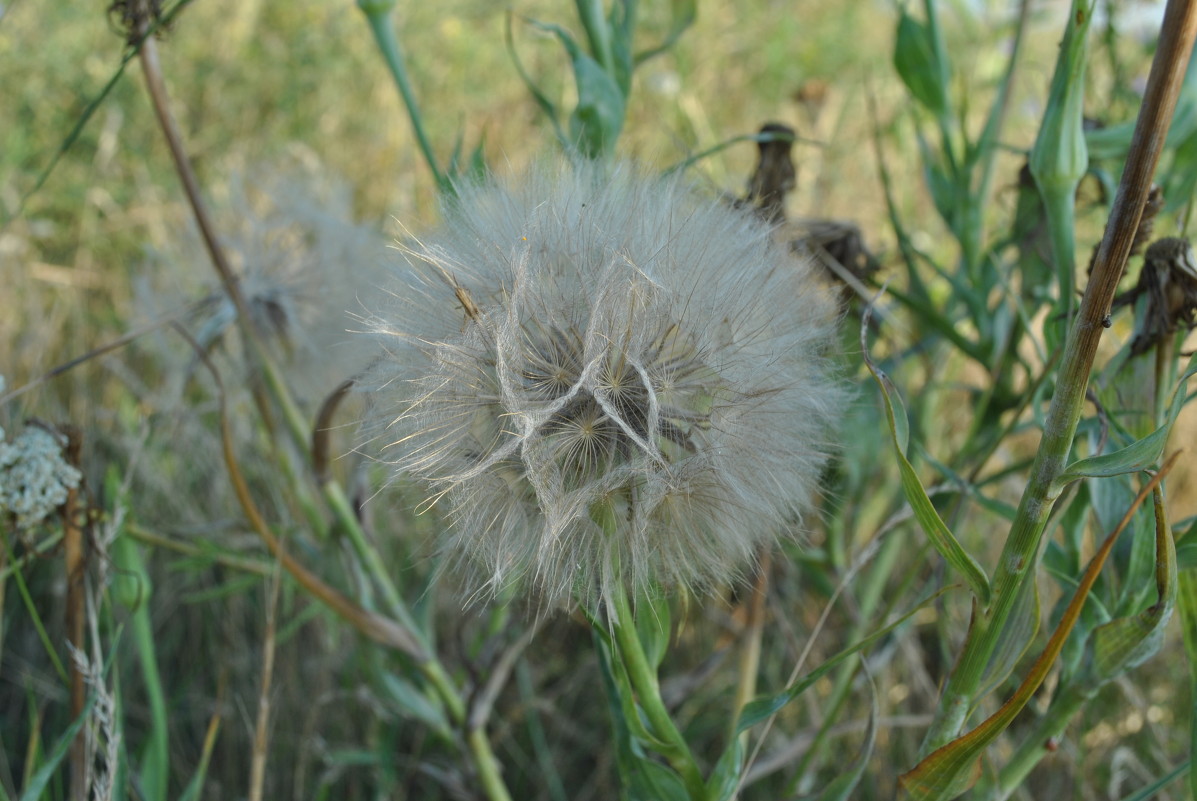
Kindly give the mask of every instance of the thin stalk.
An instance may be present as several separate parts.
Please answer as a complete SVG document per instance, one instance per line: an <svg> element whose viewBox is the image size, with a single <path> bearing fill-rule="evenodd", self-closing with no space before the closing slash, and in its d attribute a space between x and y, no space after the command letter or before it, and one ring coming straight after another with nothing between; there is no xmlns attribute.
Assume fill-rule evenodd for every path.
<svg viewBox="0 0 1197 801"><path fill-rule="evenodd" d="M984 221L982 212L989 197L995 172L998 144L1009 109L1012 85L1030 15L1031 0L1020 0L1016 25L1009 56L1009 67L998 90L998 96L994 104L993 115L987 124L978 143L985 150L980 154L981 164L981 175L975 194L977 202L973 205L971 219L968 228L977 242L981 240L981 228Z"/></svg>
<svg viewBox="0 0 1197 801"><path fill-rule="evenodd" d="M369 544L340 485L331 479L321 485L328 504L361 553L367 554L366 563L378 585L383 588L398 622L367 611L316 576L284 550L255 505L232 452L232 437L225 411L223 390L220 386L221 426L224 455L238 499L257 533L286 570L310 593L375 641L413 656L422 672L444 702L454 723L465 724L465 705L455 685L433 653L427 639L391 583L385 569ZM299 448L307 447L309 424L292 397L282 375L252 325L247 304L236 277L220 245L169 107L154 40L145 37L141 43L142 66L156 113L212 261L238 313L249 349L263 373L265 382L282 411L286 426ZM490 801L511 801L498 772L497 763L484 732L468 732L467 742ZM382 45L395 39L388 26L374 24L381 14L363 6ZM408 104L419 139L427 145L415 106ZM400 61L392 61L401 90L407 85ZM424 152L440 184L442 180L428 149ZM219 384L219 375L199 352ZM413 103L409 87L404 99Z"/></svg>
<svg viewBox="0 0 1197 801"><path fill-rule="evenodd" d="M635 621L626 593L620 589L612 593L615 618L613 629L619 653L640 706L652 727L653 732L665 745L663 755L682 778L692 801L700 801L706 797L705 783L687 743L674 723L663 702L656 670L650 664L636 630Z"/></svg>
<svg viewBox="0 0 1197 801"><path fill-rule="evenodd" d="M262 576L268 576L272 570L271 565L258 560L234 556L223 553L215 553L185 541L177 540L152 532L135 523L126 522L122 530L134 539L157 549L169 550L189 556L207 559L214 563L236 570Z"/></svg>
<svg viewBox="0 0 1197 801"><path fill-rule="evenodd" d="M70 686L70 678L45 627L42 617L35 604L27 584L24 579L23 571L16 569L9 574L16 580L18 593L21 597L38 637L57 675L64 685ZM14 561L14 556L11 550L11 537L0 538L0 545L4 547L5 561L11 565Z"/></svg>
<svg viewBox="0 0 1197 801"><path fill-rule="evenodd" d="M76 487L68 491L66 500L62 508L65 571L67 582L65 621L68 644L80 654L86 653L84 638L85 621L87 560L83 529L79 520L85 513L80 503L80 492ZM70 745L70 798L74 801L85 801L88 794L88 765L87 731L85 727L80 729ZM69 688L71 719L76 720L82 715L86 700L85 676L76 659L72 658L69 662L70 679ZM69 464L77 468L80 462L81 436L79 430L70 430L64 456Z"/></svg>
<svg viewBox="0 0 1197 801"><path fill-rule="evenodd" d="M443 700L453 722L460 726L466 723L465 704L456 686L433 652L422 631L364 609L319 578L291 556L271 530L253 499L235 456L222 383L218 373L205 354L200 350L200 358L213 374L219 394L220 424L224 459L237 497L251 525L284 569L313 597L322 602L365 635L383 645L407 654L415 660L418 667ZM467 743L490 801L511 801L503 785L489 741L481 730L467 731Z"/></svg>
<svg viewBox="0 0 1197 801"><path fill-rule="evenodd" d="M1103 328L1102 321L1109 311L1130 250L1159 156L1165 141L1197 29L1197 0L1168 0L1160 38L1126 164L1110 216L1076 320L1070 328L1057 383L1027 487L993 575L993 600L988 610L977 615L959 659L948 680L923 747L924 756L954 738L965 723L982 678L1024 582L1033 577L1042 536L1055 501L1061 490L1057 480L1065 468L1083 407L1085 393Z"/></svg>
<svg viewBox="0 0 1197 801"><path fill-rule="evenodd" d="M262 645L262 668L252 748L248 796L249 801L262 801L269 741L274 661L276 653L276 617L281 584L280 563L276 562L276 566L270 581L265 620L266 625Z"/></svg>
<svg viewBox="0 0 1197 801"><path fill-rule="evenodd" d="M415 630L419 629L408 607L402 599L379 552L371 544L354 511L352 505L339 482L329 481L323 488L324 495L335 516L343 525L346 534L349 538L359 559L365 566L381 591L392 613L405 625ZM350 525L345 525L348 521L352 521Z"/></svg>
<svg viewBox="0 0 1197 801"><path fill-rule="evenodd" d="M139 780L147 798L166 798L169 772L169 723L166 700L162 684L150 611L152 587L141 550L132 537L121 536L111 545L110 556L119 576L113 588L113 595L121 604L131 609L129 624L140 669L144 693L149 709L150 725L144 753L139 769Z"/></svg>
<svg viewBox="0 0 1197 801"><path fill-rule="evenodd" d="M516 667L516 677L521 703L526 710L524 718L536 763L552 801L568 801L568 795L553 759L535 702L536 694L527 660L522 657Z"/></svg>
<svg viewBox="0 0 1197 801"><path fill-rule="evenodd" d="M824 721L800 759L793 776L786 788L786 795L792 795L801 790L808 771L823 758L834 724L839 718L838 712L847 699L854 679L861 667L861 657L857 656L849 660L840 668L827 702L823 705ZM905 538L902 532L892 531L886 538L867 576L861 582L862 592L858 602L859 616L846 638L846 642L856 642L868 635L869 622L873 620L884 589L900 554Z"/></svg>
<svg viewBox="0 0 1197 801"><path fill-rule="evenodd" d="M421 113L410 82L398 40L395 35L391 20L392 2L365 2L359 0L358 5L365 15L379 49L396 84L407 111L417 143L439 189L444 189L448 184L439 167L429 139L425 130Z"/></svg>
<svg viewBox="0 0 1197 801"><path fill-rule="evenodd" d="M143 603L131 615L133 634L150 714L151 727L140 778L148 798L166 798L170 764L168 735L169 729L169 717L155 649L155 640L148 605Z"/></svg>

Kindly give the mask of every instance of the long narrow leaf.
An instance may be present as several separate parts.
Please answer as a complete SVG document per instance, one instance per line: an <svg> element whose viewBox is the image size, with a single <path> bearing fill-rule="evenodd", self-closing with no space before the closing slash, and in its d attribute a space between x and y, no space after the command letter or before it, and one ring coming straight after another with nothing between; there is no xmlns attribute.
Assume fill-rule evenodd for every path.
<svg viewBox="0 0 1197 801"><path fill-rule="evenodd" d="M42 795L61 763L68 753L72 743L82 726L89 717L98 697L96 693L91 693L80 714L66 729L46 755L45 760L39 769L32 775L21 796L21 801L37 801Z"/></svg>
<svg viewBox="0 0 1197 801"><path fill-rule="evenodd" d="M909 436L907 416L899 395L886 374L878 368L869 356L866 335L871 314L867 311L862 317L861 340L864 362L882 391L888 425L899 466L903 491L915 515L933 545L950 566L960 573L981 604L987 607L990 597L990 588L987 576L976 561L962 547L934 508L913 466L906 457Z"/></svg>

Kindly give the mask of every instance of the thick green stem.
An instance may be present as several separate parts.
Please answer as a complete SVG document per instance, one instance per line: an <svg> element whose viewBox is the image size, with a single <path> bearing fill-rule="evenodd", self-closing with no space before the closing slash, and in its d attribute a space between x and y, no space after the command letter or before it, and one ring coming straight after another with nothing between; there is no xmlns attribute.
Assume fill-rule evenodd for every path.
<svg viewBox="0 0 1197 801"><path fill-rule="evenodd" d="M1122 179L1080 308L1070 329L1056 385L1030 479L993 576L993 599L989 609L977 614L963 650L943 692L936 715L923 746L924 755L953 739L966 721L984 673L1024 582L1033 575L1043 532L1053 504L1061 489L1057 481L1067 461L1085 399L1085 393L1101 334L1135 234L1153 174L1163 146L1197 30L1197 0L1170 0L1162 23L1160 39Z"/></svg>
<svg viewBox="0 0 1197 801"><path fill-rule="evenodd" d="M624 592L615 591L613 601L615 615L614 632L620 656L640 706L652 727L654 733L666 746L663 754L682 779L693 801L702 801L706 796L706 787L690 749L669 714L661 697L658 679L655 668L651 666L639 638L630 604Z"/></svg>
<svg viewBox="0 0 1197 801"><path fill-rule="evenodd" d="M330 508L352 543L359 561L363 564L382 593L392 614L404 625L416 632L421 638L420 629L407 606L402 599L380 554L370 541L357 518L353 506L340 483L330 479L322 485L322 490Z"/></svg>

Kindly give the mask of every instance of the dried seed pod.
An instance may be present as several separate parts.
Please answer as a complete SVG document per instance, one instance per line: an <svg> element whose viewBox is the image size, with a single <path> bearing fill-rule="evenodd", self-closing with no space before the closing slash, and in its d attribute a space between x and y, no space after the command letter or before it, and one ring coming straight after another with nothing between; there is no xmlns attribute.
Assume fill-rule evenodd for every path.
<svg viewBox="0 0 1197 801"><path fill-rule="evenodd" d="M777 137L767 141L759 141L759 162L750 182L744 202L755 207L762 218L772 224L783 222L785 218L785 196L796 187L796 173L791 154L795 131L791 128L781 123L766 123L759 132Z"/></svg>
<svg viewBox="0 0 1197 801"><path fill-rule="evenodd" d="M1135 288L1120 298L1121 303L1146 295L1146 302L1137 307L1136 334L1131 347L1133 356L1144 353L1173 333L1182 328L1190 331L1197 323L1197 259L1188 240L1181 238L1163 238L1153 243L1146 251L1138 283Z"/></svg>

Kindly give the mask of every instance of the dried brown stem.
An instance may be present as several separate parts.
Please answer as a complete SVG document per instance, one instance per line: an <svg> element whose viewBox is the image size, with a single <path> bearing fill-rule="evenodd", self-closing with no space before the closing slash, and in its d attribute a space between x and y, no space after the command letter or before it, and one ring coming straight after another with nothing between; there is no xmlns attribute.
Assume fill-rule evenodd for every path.
<svg viewBox="0 0 1197 801"><path fill-rule="evenodd" d="M1081 331L1082 348L1090 365L1103 329L1101 322L1108 313L1139 227L1139 223L1152 183L1152 178L1164 145L1197 31L1197 3L1192 0L1172 0L1167 4L1158 46L1130 147L1128 160L1115 198L1106 230L1094 261L1094 269L1084 296L1076 324Z"/></svg>
<svg viewBox="0 0 1197 801"><path fill-rule="evenodd" d="M64 533L64 553L67 583L65 616L67 636L70 647L79 653L84 653L86 559L84 532L81 523L80 489L69 489L63 509ZM83 726L74 738L70 750L70 797L72 801L86 801L88 790L87 728ZM69 690L71 717L75 719L82 715L86 701L85 677L77 660L72 657L69 661ZM71 428L67 430L67 444L64 455L68 463L75 467L79 466L82 435L77 429Z"/></svg>
<svg viewBox="0 0 1197 801"><path fill-rule="evenodd" d="M176 325L176 329L191 344L214 378L218 395L223 455L236 496L251 526L286 571L311 595L323 603L369 638L383 645L406 653L422 664L430 659L424 648L413 633L395 621L363 608L328 584L287 553L253 500L252 494L241 470L233 448L234 439L227 411L227 406L222 378L206 354L185 329Z"/></svg>
<svg viewBox="0 0 1197 801"><path fill-rule="evenodd" d="M216 230L199 189L199 184L183 145L183 141L177 124L169 109L169 99L163 78L155 40L144 33L148 32L148 20L141 22L143 28L139 56L152 104L208 253L224 287L246 329L246 337L254 338L248 304L240 288L239 281L227 258L216 234Z"/></svg>

